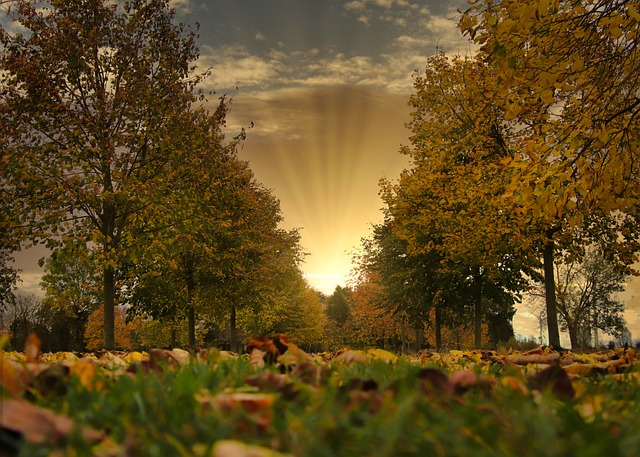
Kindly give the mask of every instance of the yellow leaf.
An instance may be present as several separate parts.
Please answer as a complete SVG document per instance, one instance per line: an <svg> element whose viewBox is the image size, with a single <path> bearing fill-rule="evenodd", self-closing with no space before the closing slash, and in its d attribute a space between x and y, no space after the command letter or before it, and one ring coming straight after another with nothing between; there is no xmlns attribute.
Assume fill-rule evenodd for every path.
<svg viewBox="0 0 640 457"><path fill-rule="evenodd" d="M367 355L371 356L375 358L384 360L390 362L396 362L398 358L395 354L394 354L385 350L379 349L371 349L367 351Z"/></svg>
<svg viewBox="0 0 640 457"><path fill-rule="evenodd" d="M546 88L548 89L544 89L541 93L540 96L543 102L550 104L554 104L555 103L554 90L551 88Z"/></svg>
<svg viewBox="0 0 640 457"><path fill-rule="evenodd" d="M95 380L96 373L99 367L96 362L89 359L80 359L74 364L70 366L70 373L78 378L81 384L89 390L101 390L104 386L103 382Z"/></svg>
<svg viewBox="0 0 640 457"><path fill-rule="evenodd" d="M141 362L147 358L144 354L136 351L135 351L128 353L124 358L125 362L129 363L140 362Z"/></svg>

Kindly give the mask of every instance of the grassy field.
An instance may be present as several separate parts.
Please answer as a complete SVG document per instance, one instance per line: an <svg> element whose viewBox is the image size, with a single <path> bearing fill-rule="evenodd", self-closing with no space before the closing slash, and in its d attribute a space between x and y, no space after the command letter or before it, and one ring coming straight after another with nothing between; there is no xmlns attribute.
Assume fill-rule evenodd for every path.
<svg viewBox="0 0 640 457"><path fill-rule="evenodd" d="M389 456L634 456L640 455L640 374L635 350L620 350L588 355L557 353L541 348L525 353L498 354L487 350L397 357L384 351L345 351L335 354L308 355L293 345L272 364L264 363L265 353L258 350L244 357L209 349L192 354L179 350L144 353L106 353L91 355L2 353L2 426L0 433L0 455L41 456L55 455L140 456Z"/></svg>

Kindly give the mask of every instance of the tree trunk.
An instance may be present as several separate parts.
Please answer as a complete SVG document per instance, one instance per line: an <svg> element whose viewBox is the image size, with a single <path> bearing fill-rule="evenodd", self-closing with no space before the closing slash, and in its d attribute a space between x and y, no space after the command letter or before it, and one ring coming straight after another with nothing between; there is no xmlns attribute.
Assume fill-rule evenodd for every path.
<svg viewBox="0 0 640 457"><path fill-rule="evenodd" d="M552 238L554 232L550 229L547 233L548 240L544 248L543 260L544 262L544 270L545 292L547 315L547 325L548 329L549 345L555 348L560 348L560 342L557 312L555 284L554 267L554 253L555 247Z"/></svg>
<svg viewBox="0 0 640 457"><path fill-rule="evenodd" d="M581 349L580 346L578 335L578 330L577 326L570 323L567 323L567 328L569 335L570 340L571 348L574 351Z"/></svg>
<svg viewBox="0 0 640 457"><path fill-rule="evenodd" d="M171 340L170 342L171 348L175 348L177 345L177 331L174 325L172 323L171 330Z"/></svg>
<svg viewBox="0 0 640 457"><path fill-rule="evenodd" d="M483 294L482 287L482 279L481 276L478 280L478 282L475 300L475 314L474 318L475 322L475 326L474 345L475 349L480 349L482 345L482 318L483 314L482 303L482 298Z"/></svg>
<svg viewBox="0 0 640 457"><path fill-rule="evenodd" d="M232 304L230 315L230 347L231 351L237 353L239 352L238 341L237 329L236 322L236 306Z"/></svg>
<svg viewBox="0 0 640 457"><path fill-rule="evenodd" d="M115 271L113 267L105 265L103 275L103 294L104 302L103 325L103 344L106 349L110 350L115 348L115 328L114 324L115 316Z"/></svg>
<svg viewBox="0 0 640 457"><path fill-rule="evenodd" d="M195 311L193 305L190 303L188 311L188 329L189 347L193 349L196 345L195 328Z"/></svg>
<svg viewBox="0 0 640 457"><path fill-rule="evenodd" d="M189 347L193 349L196 345L195 326L195 310L193 304L193 290L195 287L193 280L190 278L187 282L187 291L188 313L188 341Z"/></svg>
<svg viewBox="0 0 640 457"><path fill-rule="evenodd" d="M188 341L189 347L193 349L196 345L195 326L195 310L193 304L193 298L195 287L195 262L196 264L195 255L191 252L187 252L182 259L186 275L187 295L188 317Z"/></svg>
<svg viewBox="0 0 640 457"><path fill-rule="evenodd" d="M415 335L415 340L416 344L415 351L416 353L420 351L422 349L424 332L422 327L419 327L414 329Z"/></svg>
<svg viewBox="0 0 640 457"><path fill-rule="evenodd" d="M438 299L435 304L435 336L436 340L435 342L436 346L436 350L439 352L442 346L441 325L442 317L442 302Z"/></svg>

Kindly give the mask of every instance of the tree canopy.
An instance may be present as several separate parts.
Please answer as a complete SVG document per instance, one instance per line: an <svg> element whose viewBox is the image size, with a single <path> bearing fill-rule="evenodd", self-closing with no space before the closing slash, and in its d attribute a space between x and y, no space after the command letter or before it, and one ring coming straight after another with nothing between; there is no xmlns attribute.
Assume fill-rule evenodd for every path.
<svg viewBox="0 0 640 457"><path fill-rule="evenodd" d="M553 256L558 240L561 248L580 254L588 244L599 243L610 258L624 266L634 263L638 246L638 115L640 108L640 82L637 77L640 61L637 49L640 19L636 2L602 0L513 2L507 0L496 2L479 0L473 2L460 21L461 30L480 46L477 57L489 65L499 77L494 86L492 101L503 113L505 119L517 125L517 152L504 163L510 171L511 181L508 187L524 220L541 228L545 238L545 276L553 278ZM547 303L554 305L549 308L549 336L551 345L559 345L553 284L548 282Z"/></svg>
<svg viewBox="0 0 640 457"><path fill-rule="evenodd" d="M144 220L146 230L157 230L168 223L174 223L179 201L164 198L173 195L170 190L194 169L187 166L194 130L192 113L197 97L196 86L203 76L194 73L193 63L198 57L195 32L176 22L168 0L138 0L134 1L80 0L42 2L17 0L7 14L21 26L1 31L0 42L4 49L0 62L2 122L0 137L7 181L3 185L14 194L12 213L18 215L10 235L20 241L45 242L50 248L79 238L97 245L103 269L104 309L104 345L111 348L114 343L114 281L116 269L135 259L136 237Z"/></svg>

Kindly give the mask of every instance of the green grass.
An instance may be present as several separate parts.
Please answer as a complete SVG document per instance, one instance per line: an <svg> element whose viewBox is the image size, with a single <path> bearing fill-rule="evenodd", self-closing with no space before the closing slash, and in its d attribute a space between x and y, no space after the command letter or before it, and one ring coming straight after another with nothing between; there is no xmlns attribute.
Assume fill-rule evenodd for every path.
<svg viewBox="0 0 640 457"><path fill-rule="evenodd" d="M640 456L640 389L636 381L622 382L607 376L591 377L580 381L580 390L574 399L561 399L548 392L523 393L502 385L499 379L509 373L493 366L490 371L497 381L492 389L473 389L462 395L451 396L424 387L418 376L421 367L403 358L394 364L376 360L323 370L320 385L309 385L291 376L287 387L267 382L260 388L250 386L246 379L269 371L278 376L276 368L255 369L243 357L229 360L192 362L179 368L115 376L103 371L96 376L106 384L100 391L89 390L73 377L69 379L67 392L43 397L36 395L34 403L70 417L76 422L106 432L111 444L111 455L172 456L210 455L214 444L220 439L234 439L298 456L581 456ZM254 413L240 407L232 409L204 404L198 398L237 391L254 393L263 392L274 394L273 404ZM108 446L94 447L72 434L63 449L66 455L94 455ZM46 456L57 448L51 444L24 444L20 456ZM587 405L595 401L600 407L590 412Z"/></svg>

